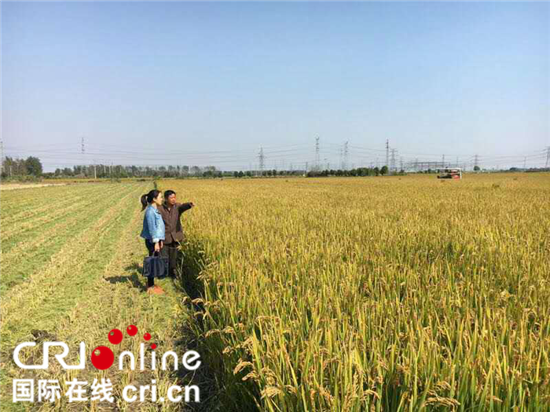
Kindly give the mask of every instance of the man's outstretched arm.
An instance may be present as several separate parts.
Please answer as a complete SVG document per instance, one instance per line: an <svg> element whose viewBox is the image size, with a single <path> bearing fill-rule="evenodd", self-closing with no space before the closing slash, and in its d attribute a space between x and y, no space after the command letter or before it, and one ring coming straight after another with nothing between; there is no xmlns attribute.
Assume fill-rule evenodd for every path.
<svg viewBox="0 0 550 412"><path fill-rule="evenodd" d="M188 203L178 204L178 210L179 214L181 214L187 210L191 209L195 205L191 202Z"/></svg>

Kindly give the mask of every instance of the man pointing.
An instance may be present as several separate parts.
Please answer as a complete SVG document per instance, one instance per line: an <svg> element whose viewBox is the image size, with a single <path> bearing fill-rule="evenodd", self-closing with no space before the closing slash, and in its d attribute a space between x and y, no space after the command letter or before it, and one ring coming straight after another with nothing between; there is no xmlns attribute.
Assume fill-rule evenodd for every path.
<svg viewBox="0 0 550 412"><path fill-rule="evenodd" d="M177 203L176 194L173 190L168 190L164 192L164 202L158 209L163 219L165 226L165 239L164 243L165 253L167 253L169 258L169 273L170 277L175 277L177 264L179 242L183 241L183 232L180 217L182 213L194 207L194 203Z"/></svg>

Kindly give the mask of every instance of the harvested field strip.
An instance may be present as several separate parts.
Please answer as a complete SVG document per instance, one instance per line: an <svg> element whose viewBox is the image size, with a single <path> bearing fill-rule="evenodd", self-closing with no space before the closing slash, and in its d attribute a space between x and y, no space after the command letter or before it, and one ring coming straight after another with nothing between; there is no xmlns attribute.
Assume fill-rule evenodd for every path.
<svg viewBox="0 0 550 412"><path fill-rule="evenodd" d="M143 333L148 332L152 335L152 339L162 351L174 350L180 337L177 326L187 316L178 303L178 292L173 288L171 279L158 282L168 293L163 296L150 296L145 293L145 280L136 267L141 263L145 253L144 241L136 235L140 230L143 217L143 213L136 208L133 212L132 219L126 227L115 247L116 252L104 268L101 277L97 277L87 299L81 299L73 309L60 319L59 323L48 332L75 348L80 341L84 341L90 350L95 346L108 344L107 335L111 329L117 328L123 331L130 323L139 327L139 333L135 339L126 337L121 344L113 348L116 355L125 350L138 353ZM160 393L178 378L173 371L125 371L121 372L110 370L108 376L114 384L114 396L120 400L122 387L129 384L150 384L152 378L156 380ZM58 370L52 370L43 375L49 379L69 380L74 373ZM78 373L78 378L90 381L97 377L104 375L91 367ZM132 406L141 410L148 406L153 410L157 408L151 403L138 403ZM78 410L78 406L67 403L55 406L68 410ZM164 410L175 410L169 403ZM49 410L48 405L44 405L42 410ZM98 310L98 308L108 308L108 310ZM15 378L18 371L14 370Z"/></svg>
<svg viewBox="0 0 550 412"><path fill-rule="evenodd" d="M78 203L74 209L68 205L69 212L65 208L51 209L44 215L37 218L33 224L28 225L24 222L2 227L2 250L4 254L8 254L12 248L26 244L25 240L30 237L44 233L49 233L50 235L56 231L58 225L64 225L66 220L74 221L90 212L99 210L102 208L106 208L109 204L117 199L117 193L110 191L107 195L100 198L89 196ZM119 195L127 193L132 188L126 187ZM64 219L67 215L68 219Z"/></svg>
<svg viewBox="0 0 550 412"><path fill-rule="evenodd" d="M27 199L21 199L18 193L2 194L2 202L10 201L11 205L7 209L4 203L2 203L2 229L16 225L22 221L29 222L36 216L39 216L48 211L65 205L69 205L73 202L83 200L89 197L93 197L101 192L102 188L106 188L106 185L91 185L78 190L71 191L71 189L65 187L60 193L45 195L38 190L31 196Z"/></svg>
<svg viewBox="0 0 550 412"><path fill-rule="evenodd" d="M0 192L0 199L2 216L9 216L18 213L24 213L33 208L37 201L47 200L55 202L66 197L66 194L71 192L74 186L63 185L63 186L38 187L32 188L28 188L27 190L7 191ZM91 190L93 185L82 185L82 189Z"/></svg>
<svg viewBox="0 0 550 412"><path fill-rule="evenodd" d="M48 232L56 230L56 226L64 222L65 218L70 218L76 215L85 215L87 210L89 213L97 203L106 206L105 199L99 201L91 199L86 199L79 202L71 204L65 208L51 209L47 213L33 219L29 222L25 221L19 224L13 226L9 229L2 228L2 239L3 252L7 254L12 248L25 243L28 239L32 239L36 235L48 231ZM109 198L114 199L115 195L110 195Z"/></svg>
<svg viewBox="0 0 550 412"><path fill-rule="evenodd" d="M5 269L2 274L2 282L0 286L0 292L8 289L24 281L47 262L69 242L82 241L82 233L111 205L114 200L118 200L122 194L118 193L105 198L101 202L97 202L63 220L51 222L47 224L49 230L45 230L38 236L29 241L19 243L7 253L2 252L2 263Z"/></svg>
<svg viewBox="0 0 550 412"><path fill-rule="evenodd" d="M44 269L30 277L27 282L15 286L2 301L0 308L3 314L1 345L3 351L11 349L14 343L30 337L30 330L38 324L45 330L52 329L61 316L77 304L80 299L84 299L90 292L89 288L113 252L112 248L132 215L120 211L135 207L137 195L144 190L144 186L138 186L113 204L91 225L83 231L80 242L67 242L62 249L52 257L51 261Z"/></svg>
<svg viewBox="0 0 550 412"><path fill-rule="evenodd" d="M62 183L58 183L36 184L15 184L9 183L11 184L2 184L0 187L0 191L19 190L37 188L41 187L45 187L62 186L66 184Z"/></svg>
<svg viewBox="0 0 550 412"><path fill-rule="evenodd" d="M51 208L37 216L19 221L12 224L2 224L2 231L3 251L7 253L13 246L37 233L41 233L43 225L54 225L68 216L70 216L79 209L90 205L94 202L90 200L82 200L76 202L68 203L57 208Z"/></svg>
<svg viewBox="0 0 550 412"><path fill-rule="evenodd" d="M84 341L89 350L98 345L107 345L114 349L115 355L126 349L138 354L143 333L149 332L161 351L175 350L179 353L184 353L187 340L181 329L188 324L189 311L182 303L180 290L168 279L157 281L167 293L162 296L152 296L145 293L145 280L139 270L146 252L143 241L139 236L143 217L134 193L106 211L93 227L88 228L85 233L93 237L81 247L75 248L65 245L63 250L73 258L65 261L56 261L63 256L60 252L39 275L52 280L40 282L37 276L33 276L29 283L15 287L12 292L14 301L1 307L3 313L18 313L17 316L4 316L2 335L2 367L0 407L4 410L23 410L20 404L13 404L10 399L12 379L28 377L28 373L17 368L10 359L11 345L26 338L23 334L27 330L27 336L33 341L37 332L43 339L64 341L72 348L77 347L79 342ZM151 411L158 410L158 406L150 402L129 404L121 402L121 389L129 383L137 386L150 384L154 378L160 394L165 396L168 385L198 384L196 373L186 375L181 371L118 371L112 368L105 372L96 371L91 365L83 371L64 371L54 362L47 371L32 371L34 379L58 379L61 383L74 377L91 382L95 378L108 377L114 384L115 404L91 402L69 404L63 397L60 403L44 403L36 405L40 411L58 410L77 411L83 410L130 410ZM127 337L116 347L108 343L108 332L115 327L124 331L129 324L137 325L140 333L134 338ZM41 347L25 351L24 361L41 356ZM165 411L188 410L185 404L167 404L162 405ZM25 297L32 297L31 308L26 308ZM72 351L69 363L76 363L76 351ZM32 322L19 322L20 319L32 319ZM81 255L84 263L73 257ZM139 189L139 194L147 190ZM11 332L9 338L4 337ZM28 336L30 330L33 337Z"/></svg>

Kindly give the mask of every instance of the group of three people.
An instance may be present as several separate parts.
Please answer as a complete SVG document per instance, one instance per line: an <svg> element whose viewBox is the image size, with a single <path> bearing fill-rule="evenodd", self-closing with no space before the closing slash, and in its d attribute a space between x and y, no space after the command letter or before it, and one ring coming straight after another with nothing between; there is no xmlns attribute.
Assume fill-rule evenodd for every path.
<svg viewBox="0 0 550 412"><path fill-rule="evenodd" d="M183 239L183 232L180 218L182 213L194 207L194 203L177 203L176 194L173 190L164 191L164 197L160 190L151 190L150 192L141 196L142 211L145 210L141 237L145 239L145 243L150 257L156 253L169 259L169 277L175 277L180 243ZM163 289L159 286L154 284L154 277L148 277L147 292L153 294L160 294L164 293Z"/></svg>

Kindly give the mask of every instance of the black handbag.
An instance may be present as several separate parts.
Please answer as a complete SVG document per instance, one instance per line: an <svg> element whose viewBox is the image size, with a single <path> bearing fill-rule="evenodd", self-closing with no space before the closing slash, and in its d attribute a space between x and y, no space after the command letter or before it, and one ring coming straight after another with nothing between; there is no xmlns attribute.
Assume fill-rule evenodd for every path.
<svg viewBox="0 0 550 412"><path fill-rule="evenodd" d="M154 256L145 257L143 264L143 275L147 277L159 278L163 278L168 275L169 261L168 257L163 257L156 255L152 255Z"/></svg>

